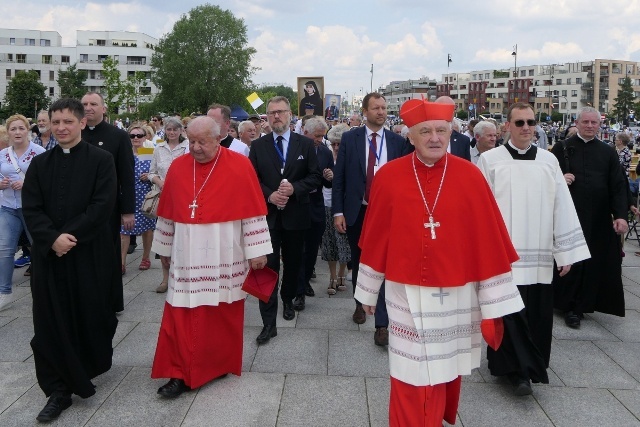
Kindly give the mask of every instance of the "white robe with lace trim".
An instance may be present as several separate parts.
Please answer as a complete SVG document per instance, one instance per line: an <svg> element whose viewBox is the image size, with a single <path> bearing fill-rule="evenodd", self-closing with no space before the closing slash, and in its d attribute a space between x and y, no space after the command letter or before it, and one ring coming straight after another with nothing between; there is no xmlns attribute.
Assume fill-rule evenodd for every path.
<svg viewBox="0 0 640 427"><path fill-rule="evenodd" d="M512 264L514 281L518 285L525 285L541 283L549 284L552 282L554 258L558 266L565 266L590 258L590 253L567 185L556 157L545 150L537 149L535 160L514 160L506 147L499 147L485 152L481 155L477 165L487 180L495 197L511 239L520 259Z"/></svg>
<svg viewBox="0 0 640 427"><path fill-rule="evenodd" d="M201 224L186 224L174 222L161 217L158 218L152 247L152 251L162 256L171 256L171 262L167 296L167 301L171 306L192 308L205 305L216 306L220 303L230 303L246 298L246 293L240 289L250 268L247 260L271 253L272 247L265 215L252 218L221 223Z"/></svg>
<svg viewBox="0 0 640 427"><path fill-rule="evenodd" d="M469 375L471 370L480 366L482 337L480 327L482 319L491 319L520 311L524 306L518 290L513 283L510 272L483 281L469 283L460 287L438 288L408 285L386 280L385 285L386 303L389 320L389 355L390 375L403 382L416 386L426 386L450 382L460 375ZM375 306L384 275L364 264L360 264L355 298L364 304Z"/></svg>

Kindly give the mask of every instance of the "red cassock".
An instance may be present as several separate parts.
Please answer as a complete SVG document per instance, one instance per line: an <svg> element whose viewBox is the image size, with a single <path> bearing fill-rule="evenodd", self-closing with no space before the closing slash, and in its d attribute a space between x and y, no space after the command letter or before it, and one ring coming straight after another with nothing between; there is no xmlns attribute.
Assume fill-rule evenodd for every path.
<svg viewBox="0 0 640 427"><path fill-rule="evenodd" d="M472 163L448 154L429 168L411 154L388 163L376 174L359 244L362 250L361 263L384 275L385 280L406 285L436 287L459 287L470 283L489 279L511 271L511 263L518 259L496 202L485 179ZM444 384L415 386L391 377L390 426L440 426L443 419L454 425L459 400L460 382L459 378ZM500 345L502 329L501 318L482 320L482 334L493 348ZM416 172L426 200L432 213L436 238L432 238L431 229L426 226L430 220L416 180ZM439 192L439 196L434 210L434 202Z"/></svg>
<svg viewBox="0 0 640 427"><path fill-rule="evenodd" d="M219 376L229 373L240 375L242 366L244 299L230 303L220 302L218 306L204 305L193 307L174 307L166 301L151 376L153 378L181 378L190 388L196 388ZM158 208L158 216L181 224L199 224L222 223L266 215L266 205L254 170L247 158L220 146L219 158L204 164L196 163L191 155L185 155L174 160L168 172ZM191 209L194 193L194 167L195 171L195 193L202 187L215 163L215 168L196 200L195 218L191 218Z"/></svg>

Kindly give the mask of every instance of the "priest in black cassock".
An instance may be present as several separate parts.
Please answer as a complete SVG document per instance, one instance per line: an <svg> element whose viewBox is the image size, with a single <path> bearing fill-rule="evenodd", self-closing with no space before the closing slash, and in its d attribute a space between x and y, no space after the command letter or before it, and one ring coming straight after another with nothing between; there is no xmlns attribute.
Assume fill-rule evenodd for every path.
<svg viewBox="0 0 640 427"><path fill-rule="evenodd" d="M621 255L620 238L616 234L623 234L628 230L627 217L627 185L621 172L616 150L596 138L600 128L601 114L592 107L581 108L576 121L577 134L561 143L555 144L552 151L560 164L570 191L591 255L591 259L574 264L569 273L561 278L555 270L553 282L554 288L554 308L564 311L566 324L573 328L579 328L583 314L597 311L618 316L625 316L623 287L621 276Z"/></svg>
<svg viewBox="0 0 640 427"><path fill-rule="evenodd" d="M34 337L31 342L38 382L49 401L37 417L38 421L47 422L56 418L72 404L71 394L86 398L96 393L91 380L110 369L112 361L112 339L118 323L109 298L112 289L121 277L117 269L116 252L108 220L116 204L117 192L117 180L112 156L81 140L81 130L85 123L83 104L73 99L60 99L53 104L49 111L53 133L60 145L34 159L27 172L22 192L24 218L33 237L31 289L33 300Z"/></svg>
<svg viewBox="0 0 640 427"><path fill-rule="evenodd" d="M118 190L118 197L110 219L112 235L116 249L116 255L119 266L121 262L120 235L121 225L127 230L133 229L134 225L135 203L134 160L131 142L126 132L108 123L104 119L106 108L102 95L94 92L89 92L82 97L82 104L85 110L86 126L82 131L82 139L92 145L110 152L114 158ZM122 277L121 276L111 293L112 304L115 312L120 312L124 310Z"/></svg>

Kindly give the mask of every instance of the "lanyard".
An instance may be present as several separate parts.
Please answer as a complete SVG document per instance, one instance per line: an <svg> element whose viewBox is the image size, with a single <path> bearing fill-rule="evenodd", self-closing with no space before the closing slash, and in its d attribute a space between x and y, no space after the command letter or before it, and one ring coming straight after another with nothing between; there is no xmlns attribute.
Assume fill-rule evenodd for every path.
<svg viewBox="0 0 640 427"><path fill-rule="evenodd" d="M376 163L377 167L380 163L380 160L384 143L385 134L383 129L380 143L379 152L376 153L372 143L372 139L371 138L367 138L370 150L374 151L374 155L376 156Z"/></svg>
<svg viewBox="0 0 640 427"><path fill-rule="evenodd" d="M287 149L285 153L283 154L281 150L279 148L276 141L274 139L274 146L276 151L282 162L281 174L283 174L286 161L286 152L288 152L288 146L287 144ZM282 141L283 145L283 149L284 147L284 137Z"/></svg>

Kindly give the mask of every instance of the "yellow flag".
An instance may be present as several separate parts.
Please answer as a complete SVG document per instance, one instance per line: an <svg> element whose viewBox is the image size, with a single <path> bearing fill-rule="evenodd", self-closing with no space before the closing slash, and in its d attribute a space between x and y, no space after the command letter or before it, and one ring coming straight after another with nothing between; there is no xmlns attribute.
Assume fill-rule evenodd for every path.
<svg viewBox="0 0 640 427"><path fill-rule="evenodd" d="M246 98L246 99L254 109L256 109L264 103L259 97L257 93L255 92L251 94Z"/></svg>

